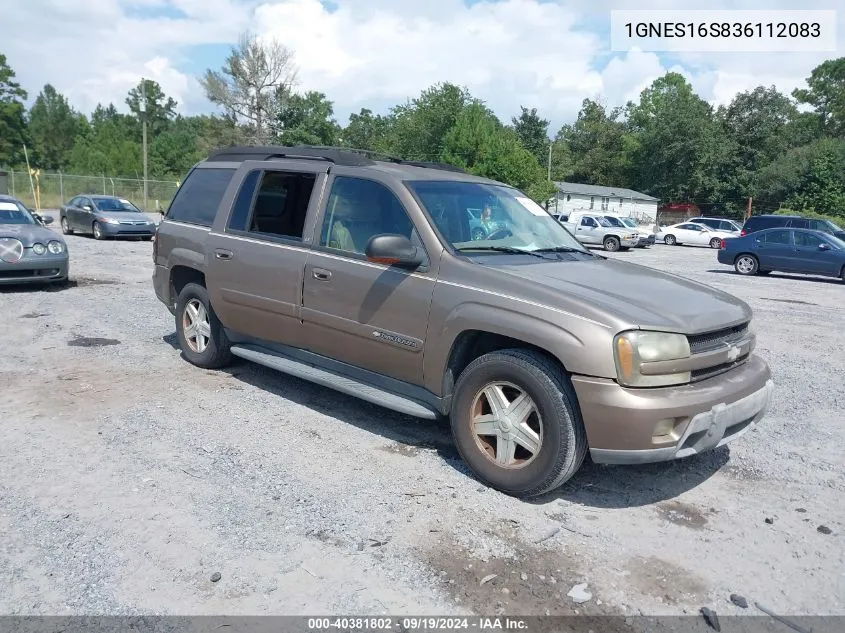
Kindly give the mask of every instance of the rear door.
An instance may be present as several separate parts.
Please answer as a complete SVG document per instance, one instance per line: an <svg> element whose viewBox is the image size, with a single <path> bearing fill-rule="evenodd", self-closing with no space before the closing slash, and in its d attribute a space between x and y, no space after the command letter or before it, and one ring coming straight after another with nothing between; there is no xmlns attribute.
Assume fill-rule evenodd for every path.
<svg viewBox="0 0 845 633"><path fill-rule="evenodd" d="M227 328L260 342L264 341L298 346L301 332L300 312L303 275L315 216L325 182L328 167L324 164L306 161L285 163L284 168L269 162L246 161L233 179L241 185L234 196L229 214L219 213L207 240L206 260L208 292L218 317Z"/></svg>
<svg viewBox="0 0 845 633"><path fill-rule="evenodd" d="M759 256L760 267L765 270L795 271L798 264L795 259L792 241L792 231L785 229L773 229L759 232L755 242Z"/></svg>
<svg viewBox="0 0 845 633"><path fill-rule="evenodd" d="M684 244L698 244L701 242L700 229L695 225L690 223L686 223L678 226L672 231L675 235L677 241Z"/></svg>
<svg viewBox="0 0 845 633"><path fill-rule="evenodd" d="M436 265L442 250L434 253L424 245L408 211L415 203L407 191L394 190L385 183L356 176L342 168L336 168L314 239L315 245L309 256L305 271L302 316L304 327L304 339L311 351L418 386L423 382L422 365L429 311L436 280ZM415 271L368 261L364 253L367 244L372 237L381 234L401 234L427 251L430 262Z"/></svg>

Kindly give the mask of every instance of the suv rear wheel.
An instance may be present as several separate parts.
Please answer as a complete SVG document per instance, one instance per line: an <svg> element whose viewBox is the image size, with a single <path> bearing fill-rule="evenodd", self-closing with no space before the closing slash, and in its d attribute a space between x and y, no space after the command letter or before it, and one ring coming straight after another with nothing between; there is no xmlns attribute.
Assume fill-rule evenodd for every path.
<svg viewBox="0 0 845 633"><path fill-rule="evenodd" d="M188 282L179 294L176 307L176 331L181 350L188 361L197 366L210 369L225 366L231 362L230 344L223 328L210 304L206 288L198 284Z"/></svg>
<svg viewBox="0 0 845 633"><path fill-rule="evenodd" d="M558 487L578 470L586 454L587 442L574 391L568 378L558 365L538 352L518 349L509 349L487 354L476 359L462 372L457 383L450 417L453 436L462 458L483 482L507 494L522 497L536 496Z"/></svg>

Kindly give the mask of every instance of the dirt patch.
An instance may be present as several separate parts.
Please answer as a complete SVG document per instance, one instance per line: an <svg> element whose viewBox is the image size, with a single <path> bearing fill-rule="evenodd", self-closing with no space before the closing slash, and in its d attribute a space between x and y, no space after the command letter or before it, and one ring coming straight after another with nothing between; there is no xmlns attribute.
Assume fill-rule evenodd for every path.
<svg viewBox="0 0 845 633"><path fill-rule="evenodd" d="M706 587L700 579L687 570L665 560L655 557L631 559L628 569L630 577L630 583L634 585L638 591L651 596L667 604L673 604L693 602L699 602L704 599L706 592Z"/></svg>
<svg viewBox="0 0 845 633"><path fill-rule="evenodd" d="M657 505L657 512L664 520L674 524L699 530L704 528L708 521L707 516L711 513L708 511L703 511L696 507L679 501L667 501Z"/></svg>
<svg viewBox="0 0 845 633"><path fill-rule="evenodd" d="M818 305L818 304L801 300L789 299L771 298L763 297L764 300L783 303L794 304L809 305L814 306Z"/></svg>
<svg viewBox="0 0 845 633"><path fill-rule="evenodd" d="M120 341L116 339L93 337L77 337L67 342L68 346L83 347L99 347L116 345L120 344Z"/></svg>
<svg viewBox="0 0 845 633"><path fill-rule="evenodd" d="M40 318L45 316L49 316L49 314L45 313L32 312L23 315L19 318L30 319L35 319Z"/></svg>
<svg viewBox="0 0 845 633"><path fill-rule="evenodd" d="M78 287L106 285L117 285L122 283L116 280L104 279L98 279L90 277L77 277L70 281L71 284Z"/></svg>

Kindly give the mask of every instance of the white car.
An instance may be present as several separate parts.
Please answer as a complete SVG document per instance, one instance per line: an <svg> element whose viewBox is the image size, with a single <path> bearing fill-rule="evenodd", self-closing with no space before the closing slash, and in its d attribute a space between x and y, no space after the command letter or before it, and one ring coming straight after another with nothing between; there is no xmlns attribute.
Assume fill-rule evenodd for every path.
<svg viewBox="0 0 845 633"><path fill-rule="evenodd" d="M720 230L716 230L702 224L687 222L661 228L656 237L657 240L661 240L668 246L684 244L688 245L707 246L716 249L720 248L722 239L737 237L737 233Z"/></svg>

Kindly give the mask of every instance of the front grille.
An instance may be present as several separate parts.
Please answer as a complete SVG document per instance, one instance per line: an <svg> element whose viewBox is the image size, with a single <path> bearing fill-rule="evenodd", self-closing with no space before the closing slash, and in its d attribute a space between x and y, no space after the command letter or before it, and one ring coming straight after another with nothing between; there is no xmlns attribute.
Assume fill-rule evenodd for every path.
<svg viewBox="0 0 845 633"><path fill-rule="evenodd" d="M701 334L688 336L691 354L693 355L722 348L726 345L730 345L742 340L746 337L748 330L748 322L740 325L729 328Z"/></svg>
<svg viewBox="0 0 845 633"><path fill-rule="evenodd" d="M0 271L0 279L9 279L18 278L22 279L53 276L59 274L59 269L18 269L14 270L4 270Z"/></svg>
<svg viewBox="0 0 845 633"><path fill-rule="evenodd" d="M747 354L740 357L735 361L721 364L706 368L691 371L691 382L695 382L707 379L728 371L747 361L749 355Z"/></svg>
<svg viewBox="0 0 845 633"><path fill-rule="evenodd" d="M146 226L147 224L146 222L142 221L133 221L121 220L118 224L125 225L142 226Z"/></svg>

